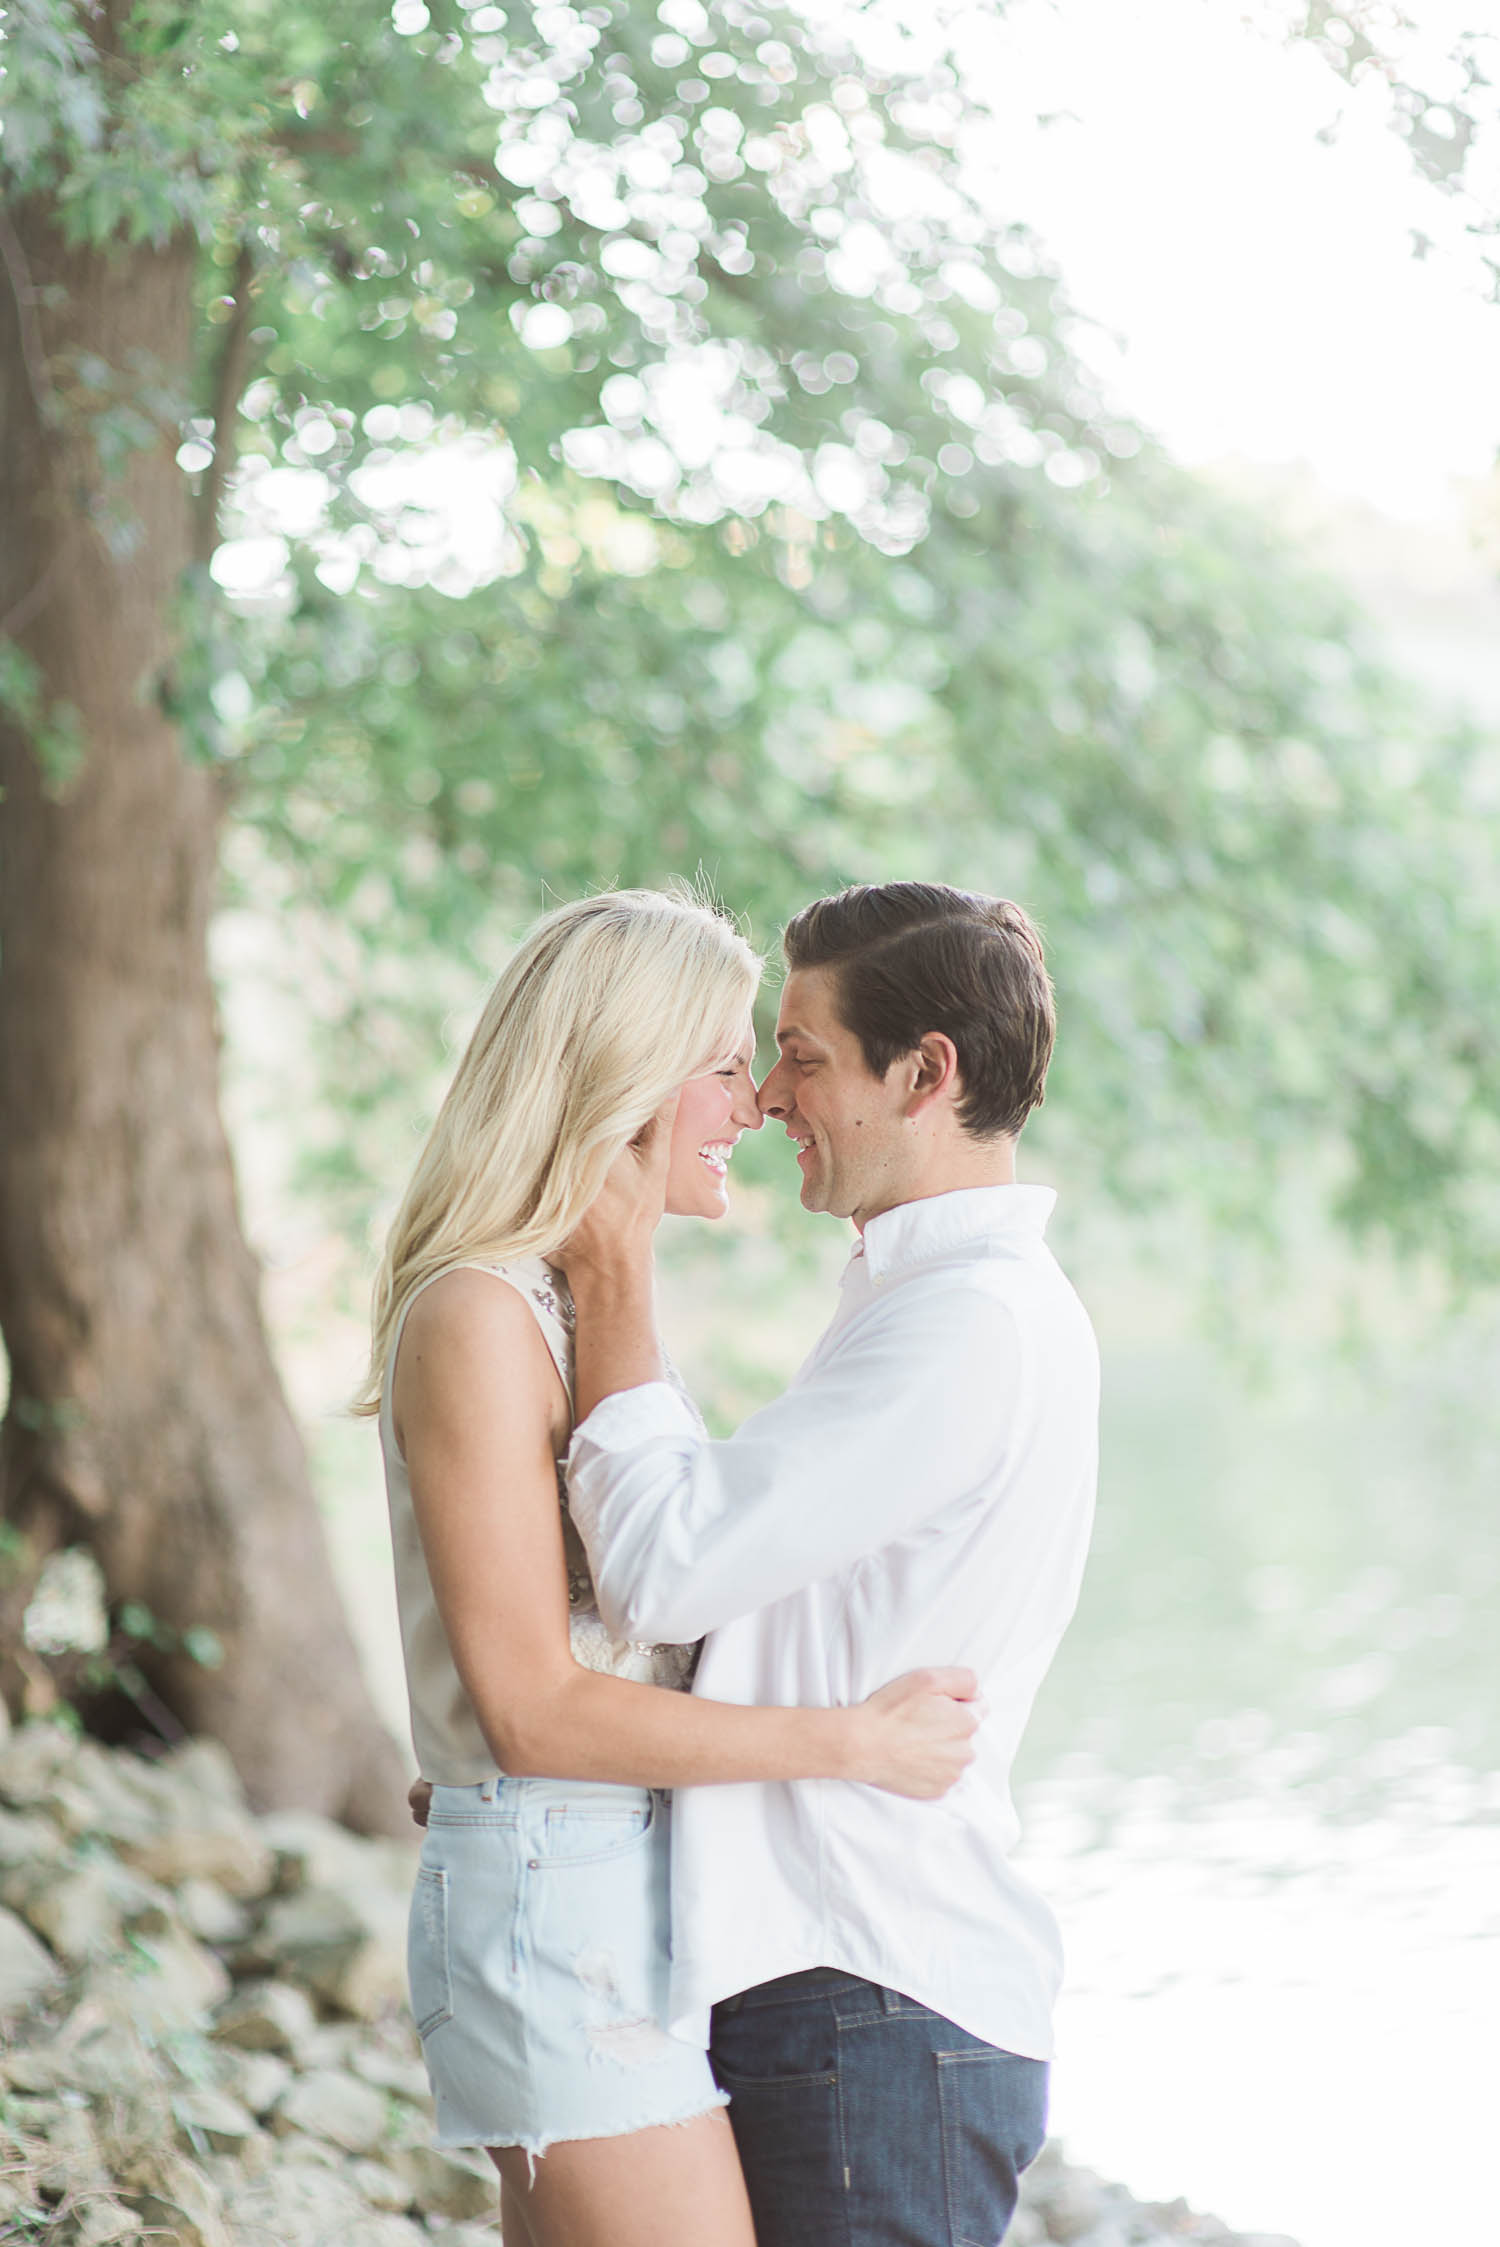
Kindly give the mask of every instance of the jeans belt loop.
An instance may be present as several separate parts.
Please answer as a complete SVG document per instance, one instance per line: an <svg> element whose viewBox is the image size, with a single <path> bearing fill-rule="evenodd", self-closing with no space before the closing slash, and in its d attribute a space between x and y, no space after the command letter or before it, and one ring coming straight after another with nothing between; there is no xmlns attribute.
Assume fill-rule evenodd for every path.
<svg viewBox="0 0 1500 2247"><path fill-rule="evenodd" d="M900 1992L883 1985L880 1988L880 1997L883 2011L888 2015L900 2013L904 2001Z"/></svg>
<svg viewBox="0 0 1500 2247"><path fill-rule="evenodd" d="M499 1779L499 1773L492 1773L480 1783L479 1798L481 1802L490 1803L494 1801Z"/></svg>

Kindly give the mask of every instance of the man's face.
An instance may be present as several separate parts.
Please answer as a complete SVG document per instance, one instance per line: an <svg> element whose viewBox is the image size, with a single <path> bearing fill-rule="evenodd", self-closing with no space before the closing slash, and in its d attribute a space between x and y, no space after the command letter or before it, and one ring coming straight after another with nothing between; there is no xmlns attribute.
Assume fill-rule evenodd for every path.
<svg viewBox="0 0 1500 2247"><path fill-rule="evenodd" d="M779 1118L797 1144L803 1208L852 1219L859 1226L905 1198L909 1161L905 1109L907 1086L898 1061L883 1080L870 1073L857 1038L843 1024L838 1014L836 971L824 967L791 971L783 990L777 1025L778 1061L759 1087L761 1112Z"/></svg>

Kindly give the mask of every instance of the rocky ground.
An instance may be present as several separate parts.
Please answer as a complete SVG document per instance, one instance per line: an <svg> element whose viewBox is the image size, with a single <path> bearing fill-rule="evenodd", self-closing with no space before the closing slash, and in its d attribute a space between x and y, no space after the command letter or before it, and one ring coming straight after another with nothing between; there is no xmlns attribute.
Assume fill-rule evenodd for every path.
<svg viewBox="0 0 1500 2247"><path fill-rule="evenodd" d="M0 1741L0 2241L92 2247L149 2238L167 2247L421 2247L439 2233L447 2247L494 2247L497 2190L484 2157L435 2151L421 2054L405 2006L405 1914L415 1849L363 1840L310 1813L253 1816L221 1749L196 1740L155 1761L97 1746L59 1725L31 1723ZM1030 2174L1013 2247L1155 2247L1156 2242L1213 2241L1228 2247L1291 2247L1291 2243L1248 2239L1183 2205L1145 2206L1049 2149Z"/></svg>

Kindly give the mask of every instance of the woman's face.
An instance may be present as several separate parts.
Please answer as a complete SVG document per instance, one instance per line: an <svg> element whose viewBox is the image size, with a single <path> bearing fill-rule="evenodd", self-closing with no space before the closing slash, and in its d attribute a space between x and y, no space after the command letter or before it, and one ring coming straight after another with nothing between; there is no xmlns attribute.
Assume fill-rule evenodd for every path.
<svg viewBox="0 0 1500 2247"><path fill-rule="evenodd" d="M726 1172L732 1149L742 1130L759 1128L762 1120L750 1067L754 1056L754 1032L747 1023L739 1049L711 1071L684 1084L679 1096L669 1156L666 1208L670 1214L720 1218L728 1208Z"/></svg>

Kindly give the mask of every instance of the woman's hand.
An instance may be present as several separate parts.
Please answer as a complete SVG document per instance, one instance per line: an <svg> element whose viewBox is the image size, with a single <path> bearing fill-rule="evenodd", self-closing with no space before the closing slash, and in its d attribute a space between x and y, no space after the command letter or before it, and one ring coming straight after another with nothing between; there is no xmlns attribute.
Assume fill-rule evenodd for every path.
<svg viewBox="0 0 1500 2247"><path fill-rule="evenodd" d="M574 1284L585 1271L635 1267L650 1260L653 1235L665 1209L672 1134L679 1095L673 1094L613 1161L598 1194L568 1238L550 1260L560 1265Z"/></svg>
<svg viewBox="0 0 1500 2247"><path fill-rule="evenodd" d="M919 1669L897 1677L848 1712L855 1735L855 1766L850 1776L889 1792L915 1799L935 1799L947 1793L975 1758L974 1736L985 1713L976 1673L963 1667Z"/></svg>

